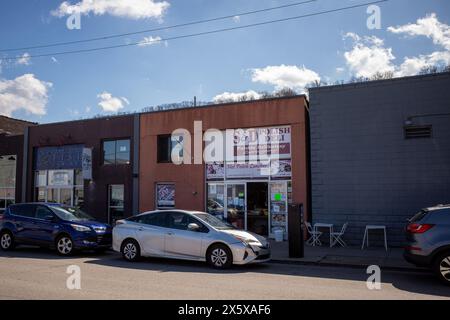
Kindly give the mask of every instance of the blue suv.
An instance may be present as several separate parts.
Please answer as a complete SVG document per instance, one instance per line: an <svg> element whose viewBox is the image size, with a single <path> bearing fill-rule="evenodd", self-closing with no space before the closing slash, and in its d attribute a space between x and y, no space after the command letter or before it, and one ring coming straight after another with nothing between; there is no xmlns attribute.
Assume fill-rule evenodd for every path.
<svg viewBox="0 0 450 320"><path fill-rule="evenodd" d="M34 245L45 247L55 248L60 255L70 255L75 250L89 249L99 251L103 251L111 247L112 241L112 229L109 225L95 221L92 217L76 208L52 203L26 203L10 205L0 218L0 248L5 251L11 250L18 244Z"/></svg>

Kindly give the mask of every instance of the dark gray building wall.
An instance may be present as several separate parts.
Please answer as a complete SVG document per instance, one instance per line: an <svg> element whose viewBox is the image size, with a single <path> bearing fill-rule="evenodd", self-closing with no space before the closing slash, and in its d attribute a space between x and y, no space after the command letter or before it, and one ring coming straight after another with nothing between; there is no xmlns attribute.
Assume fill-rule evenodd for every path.
<svg viewBox="0 0 450 320"><path fill-rule="evenodd" d="M401 246L404 240L403 230L406 220L422 208L441 203L450 203L450 116L420 117L413 120L414 124L433 125L433 138L411 139L404 139L404 125L408 117L418 114L450 113L450 74L447 73L328 87L310 89L311 178L312 214L313 222L330 222L339 228L345 222L349 222L349 228L344 238L348 243L361 245L366 224L377 224L386 225L388 229L388 245L393 246ZM383 237L375 235L369 239L379 241Z"/></svg>

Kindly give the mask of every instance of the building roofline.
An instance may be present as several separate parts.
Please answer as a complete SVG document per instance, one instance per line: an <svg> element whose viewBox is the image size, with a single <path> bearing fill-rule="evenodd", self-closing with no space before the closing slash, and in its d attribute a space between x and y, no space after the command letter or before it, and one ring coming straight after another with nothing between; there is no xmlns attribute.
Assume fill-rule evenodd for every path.
<svg viewBox="0 0 450 320"><path fill-rule="evenodd" d="M210 108L221 107L241 105L256 103L272 101L304 98L308 104L308 99L306 94L300 94L298 95L289 96L281 97L274 97L244 101L232 102L219 103L215 103L197 106L189 107L176 108L164 110L149 111L145 112L141 112L138 114L143 115L158 113L171 112L199 109Z"/></svg>
<svg viewBox="0 0 450 320"><path fill-rule="evenodd" d="M113 115L107 116L107 115L100 117L89 118L83 119L70 120L54 122L44 123L36 125L35 127L40 127L52 125L67 124L75 123L80 122L96 121L101 120L109 120L124 117L122 118L129 117L133 117L137 114L140 114L138 113L130 113L128 114Z"/></svg>
<svg viewBox="0 0 450 320"><path fill-rule="evenodd" d="M244 101L234 102L221 103L215 104L215 103L197 106L187 107L175 108L164 110L160 110L141 112L135 112L127 114L113 115L101 117L72 120L39 124L36 125L36 127L40 127L52 125L64 124L68 124L81 122L116 119L123 117L133 117L136 115L143 115L159 113L183 111L196 109L211 108L227 106L238 105L243 105L247 104L263 102L279 100L284 100L293 99L304 98L308 105L308 100L306 94L300 94L298 95L289 96L283 97L274 97Z"/></svg>
<svg viewBox="0 0 450 320"><path fill-rule="evenodd" d="M450 72L442 72L438 73L411 76L377 80L371 80L360 82L347 83L327 86L309 88L309 92L326 91L330 91L343 89L354 88L367 87L379 85L387 85L393 83L399 83L414 80L426 80L432 78L441 78L450 76Z"/></svg>
<svg viewBox="0 0 450 320"><path fill-rule="evenodd" d="M13 121L25 123L32 125L36 125L39 123L35 122L32 122L25 120L9 117L4 115L0 115L0 118L4 118L10 120L8 121Z"/></svg>

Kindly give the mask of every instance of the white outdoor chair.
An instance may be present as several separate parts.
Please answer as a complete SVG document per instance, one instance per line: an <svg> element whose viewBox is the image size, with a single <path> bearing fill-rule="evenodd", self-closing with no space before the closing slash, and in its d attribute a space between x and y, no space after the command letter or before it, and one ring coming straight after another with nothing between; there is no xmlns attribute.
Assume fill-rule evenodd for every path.
<svg viewBox="0 0 450 320"><path fill-rule="evenodd" d="M309 222L306 222L306 224L307 230L310 235L309 239L305 242L309 245L310 245L314 246L317 245L321 246L322 244L319 238L322 234L323 233L319 231L315 231L312 226Z"/></svg>
<svg viewBox="0 0 450 320"><path fill-rule="evenodd" d="M348 223L345 223L342 227L341 231L339 232L334 232L331 234L332 238L333 241L331 246L335 246L338 242L342 247L346 247L347 246L342 237L347 229Z"/></svg>

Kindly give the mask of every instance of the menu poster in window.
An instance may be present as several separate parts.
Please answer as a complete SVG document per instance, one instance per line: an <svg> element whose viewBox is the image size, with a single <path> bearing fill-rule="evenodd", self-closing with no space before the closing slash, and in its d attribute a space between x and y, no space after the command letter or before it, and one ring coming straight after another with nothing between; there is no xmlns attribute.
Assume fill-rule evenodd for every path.
<svg viewBox="0 0 450 320"><path fill-rule="evenodd" d="M49 178L49 185L52 186L68 186L72 184L73 178L73 170L50 170L48 180Z"/></svg>
<svg viewBox="0 0 450 320"><path fill-rule="evenodd" d="M286 222L286 214L272 214L272 221L271 225L274 226L285 226Z"/></svg>
<svg viewBox="0 0 450 320"><path fill-rule="evenodd" d="M175 185L171 184L158 184L157 187L157 206L160 207L175 207Z"/></svg>
<svg viewBox="0 0 450 320"><path fill-rule="evenodd" d="M208 180L217 179L223 179L224 177L224 164L222 163L215 162L213 163L206 164L206 176Z"/></svg>
<svg viewBox="0 0 450 320"><path fill-rule="evenodd" d="M282 178L291 177L292 173L292 168L291 161L290 159L288 160L272 160L271 163L271 177L274 178Z"/></svg>

